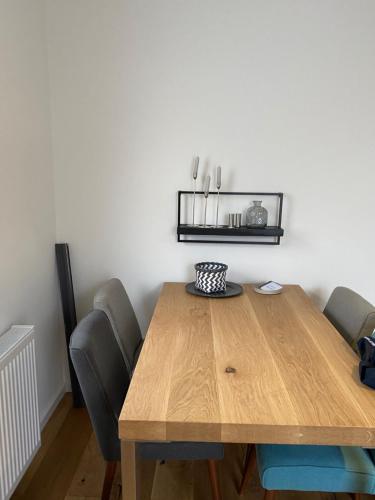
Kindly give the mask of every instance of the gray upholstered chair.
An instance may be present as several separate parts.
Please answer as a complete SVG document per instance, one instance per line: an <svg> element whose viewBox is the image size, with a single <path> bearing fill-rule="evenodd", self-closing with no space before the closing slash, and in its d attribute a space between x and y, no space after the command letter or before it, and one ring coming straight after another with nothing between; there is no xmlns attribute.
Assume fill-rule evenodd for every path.
<svg viewBox="0 0 375 500"><path fill-rule="evenodd" d="M108 318L104 312L95 310L87 315L78 325L72 335L70 343L70 354L102 454L107 463L106 472L102 493L102 500L109 498L116 465L120 458L120 442L118 436L118 419L129 386L130 378L125 363ZM214 443L172 442L165 443L149 442L143 442L139 444L140 457L144 459L161 460L208 460L211 484L214 499L219 500L220 496L216 471L216 460L223 458L224 452L223 445Z"/></svg>
<svg viewBox="0 0 375 500"><path fill-rule="evenodd" d="M95 294L93 305L95 310L102 310L108 317L122 353L130 376L132 375L142 347L143 342L138 322L131 303L122 282L116 278L108 280Z"/></svg>
<svg viewBox="0 0 375 500"><path fill-rule="evenodd" d="M340 333L347 342L356 350L357 348L356 344L358 339L364 336L371 335L375 328L375 307L368 302L357 293L348 288L340 286L334 289L330 297L324 310L324 314Z"/></svg>

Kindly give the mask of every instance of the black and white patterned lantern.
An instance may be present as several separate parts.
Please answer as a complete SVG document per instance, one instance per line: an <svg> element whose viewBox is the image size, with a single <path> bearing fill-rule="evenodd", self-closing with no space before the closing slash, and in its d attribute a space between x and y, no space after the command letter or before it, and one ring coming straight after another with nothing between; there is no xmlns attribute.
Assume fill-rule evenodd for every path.
<svg viewBox="0 0 375 500"><path fill-rule="evenodd" d="M224 264L215 262L202 262L195 265L196 275L195 288L203 292L208 294L224 292L226 291L226 273L228 266Z"/></svg>

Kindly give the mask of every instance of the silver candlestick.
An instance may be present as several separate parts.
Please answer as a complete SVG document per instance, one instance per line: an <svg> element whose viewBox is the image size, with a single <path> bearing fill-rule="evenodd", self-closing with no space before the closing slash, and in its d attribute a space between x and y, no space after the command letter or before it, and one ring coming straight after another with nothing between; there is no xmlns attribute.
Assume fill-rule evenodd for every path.
<svg viewBox="0 0 375 500"><path fill-rule="evenodd" d="M216 218L216 227L218 227L219 208L219 197L221 185L221 166L219 166L217 167L216 178L217 196Z"/></svg>
<svg viewBox="0 0 375 500"><path fill-rule="evenodd" d="M207 203L209 194L210 182L210 177L209 174L206 178L205 182L204 193L205 201L204 220L204 227L206 227L207 208Z"/></svg>
<svg viewBox="0 0 375 500"><path fill-rule="evenodd" d="M192 224L194 227L195 223L195 208L196 188L196 182L198 174L199 159L198 155L195 159L193 170L193 179L194 183L193 192L193 198L192 217Z"/></svg>

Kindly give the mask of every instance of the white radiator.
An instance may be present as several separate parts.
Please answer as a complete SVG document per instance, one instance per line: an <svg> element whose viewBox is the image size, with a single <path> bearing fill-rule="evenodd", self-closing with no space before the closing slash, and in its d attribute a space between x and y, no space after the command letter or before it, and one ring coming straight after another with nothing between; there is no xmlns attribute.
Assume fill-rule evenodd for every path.
<svg viewBox="0 0 375 500"><path fill-rule="evenodd" d="M34 328L30 326L14 326L0 337L0 500L8 500L14 491L23 474L40 446L40 428L37 395Z"/></svg>

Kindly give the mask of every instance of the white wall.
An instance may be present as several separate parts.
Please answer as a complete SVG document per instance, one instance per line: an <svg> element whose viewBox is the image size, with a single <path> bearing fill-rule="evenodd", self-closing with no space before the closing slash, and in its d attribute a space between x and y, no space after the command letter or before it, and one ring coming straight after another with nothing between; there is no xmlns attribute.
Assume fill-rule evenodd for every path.
<svg viewBox="0 0 375 500"><path fill-rule="evenodd" d="M36 332L36 347L40 413L43 421L64 387L63 338L59 319L58 292L54 261L55 219L53 188L53 175L50 145L50 129L48 99L48 86L44 29L44 5L37 0L1 0L0 5L0 225L0 335L12 324L34 324Z"/></svg>
<svg viewBox="0 0 375 500"><path fill-rule="evenodd" d="M193 279L192 265L199 260L214 259L228 263L232 280L249 281L268 279L301 284L322 305L335 285L349 285L375 303L373 256L375 246L373 193L375 178L375 2L371 0L283 0L213 0L199 1L158 0L153 2L138 0L54 0L47 2L48 15L58 239L70 242L80 314L89 309L95 287L109 276L118 275L127 286L144 330L147 325L162 281ZM223 189L278 190L286 192L285 236L280 247L181 244L176 242L176 190L190 187L190 168L192 156L198 152L210 168L219 163L223 166Z"/></svg>

